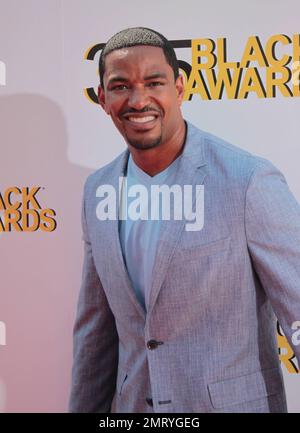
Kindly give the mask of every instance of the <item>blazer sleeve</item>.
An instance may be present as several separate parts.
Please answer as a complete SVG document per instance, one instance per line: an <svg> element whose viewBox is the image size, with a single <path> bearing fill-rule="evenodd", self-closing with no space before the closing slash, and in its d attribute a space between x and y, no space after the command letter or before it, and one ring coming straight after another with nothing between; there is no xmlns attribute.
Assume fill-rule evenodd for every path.
<svg viewBox="0 0 300 433"><path fill-rule="evenodd" d="M88 233L85 214L85 193L82 202L82 224L84 247L84 257L81 284L73 333L73 361L71 390L69 402L69 412L110 412L112 400L115 392L118 361L118 337L114 317L109 306L98 274L95 267L90 239Z"/></svg>
<svg viewBox="0 0 300 433"><path fill-rule="evenodd" d="M248 246L255 270L258 275L280 324L295 354L300 367L300 239L300 207L290 190L283 175L270 162L262 160L255 168L248 184L245 205L245 226Z"/></svg>

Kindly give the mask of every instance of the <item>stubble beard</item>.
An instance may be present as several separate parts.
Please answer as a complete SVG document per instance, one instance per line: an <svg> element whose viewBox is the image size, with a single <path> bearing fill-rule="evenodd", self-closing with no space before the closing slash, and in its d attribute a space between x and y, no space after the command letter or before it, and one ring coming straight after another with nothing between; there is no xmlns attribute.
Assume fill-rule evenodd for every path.
<svg viewBox="0 0 300 433"><path fill-rule="evenodd" d="M127 138L127 142L134 148L140 150L146 150L151 149L157 147L161 144L162 140L162 135L160 135L160 136L150 141L146 140L145 141L141 140L135 140Z"/></svg>

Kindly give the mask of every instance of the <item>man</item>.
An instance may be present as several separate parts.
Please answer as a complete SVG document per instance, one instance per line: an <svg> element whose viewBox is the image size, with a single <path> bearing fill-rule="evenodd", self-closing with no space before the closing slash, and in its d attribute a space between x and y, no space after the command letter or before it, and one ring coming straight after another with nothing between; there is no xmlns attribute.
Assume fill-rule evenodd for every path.
<svg viewBox="0 0 300 433"><path fill-rule="evenodd" d="M100 70L99 102L126 141L128 149L113 161L88 177L84 190L82 220L85 251L82 282L74 331L74 359L70 411L79 412L286 412L286 403L281 371L278 358L274 311L299 361L300 357L299 342L295 335L300 318L300 208L290 192L282 174L267 161L252 155L200 130L183 119L180 108L184 91L183 78L179 75L175 53L170 44L161 34L147 28L132 28L119 32L110 39L101 53ZM123 218L123 212L132 211L134 193L126 195L128 187L144 188L149 192L154 185L174 187L188 193L195 220L203 211L205 220L187 229L188 213L178 219L178 206L173 205L177 218ZM106 184L114 191L121 191L120 204L115 215L104 217L110 202L103 189ZM134 210L147 216L148 202L141 200Z"/></svg>

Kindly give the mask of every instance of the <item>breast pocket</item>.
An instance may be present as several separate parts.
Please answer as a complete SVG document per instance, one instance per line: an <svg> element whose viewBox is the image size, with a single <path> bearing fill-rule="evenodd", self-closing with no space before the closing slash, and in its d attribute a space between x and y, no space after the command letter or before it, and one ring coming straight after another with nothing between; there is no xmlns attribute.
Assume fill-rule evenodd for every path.
<svg viewBox="0 0 300 433"><path fill-rule="evenodd" d="M231 237L227 237L218 240L188 248L181 248L179 244L173 256L172 262L184 263L189 262L197 261L204 257L206 257L224 252L230 250L231 246Z"/></svg>

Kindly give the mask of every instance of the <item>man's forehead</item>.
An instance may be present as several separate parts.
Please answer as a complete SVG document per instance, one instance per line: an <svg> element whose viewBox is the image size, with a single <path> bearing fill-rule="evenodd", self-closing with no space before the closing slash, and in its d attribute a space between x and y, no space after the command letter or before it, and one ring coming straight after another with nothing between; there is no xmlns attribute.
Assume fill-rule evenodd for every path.
<svg viewBox="0 0 300 433"><path fill-rule="evenodd" d="M144 46L138 45L138 46L122 48L114 50L108 54L105 59L105 69L111 68L131 66L140 65L150 66L151 64L160 65L168 65L162 48L158 47L148 46Z"/></svg>

